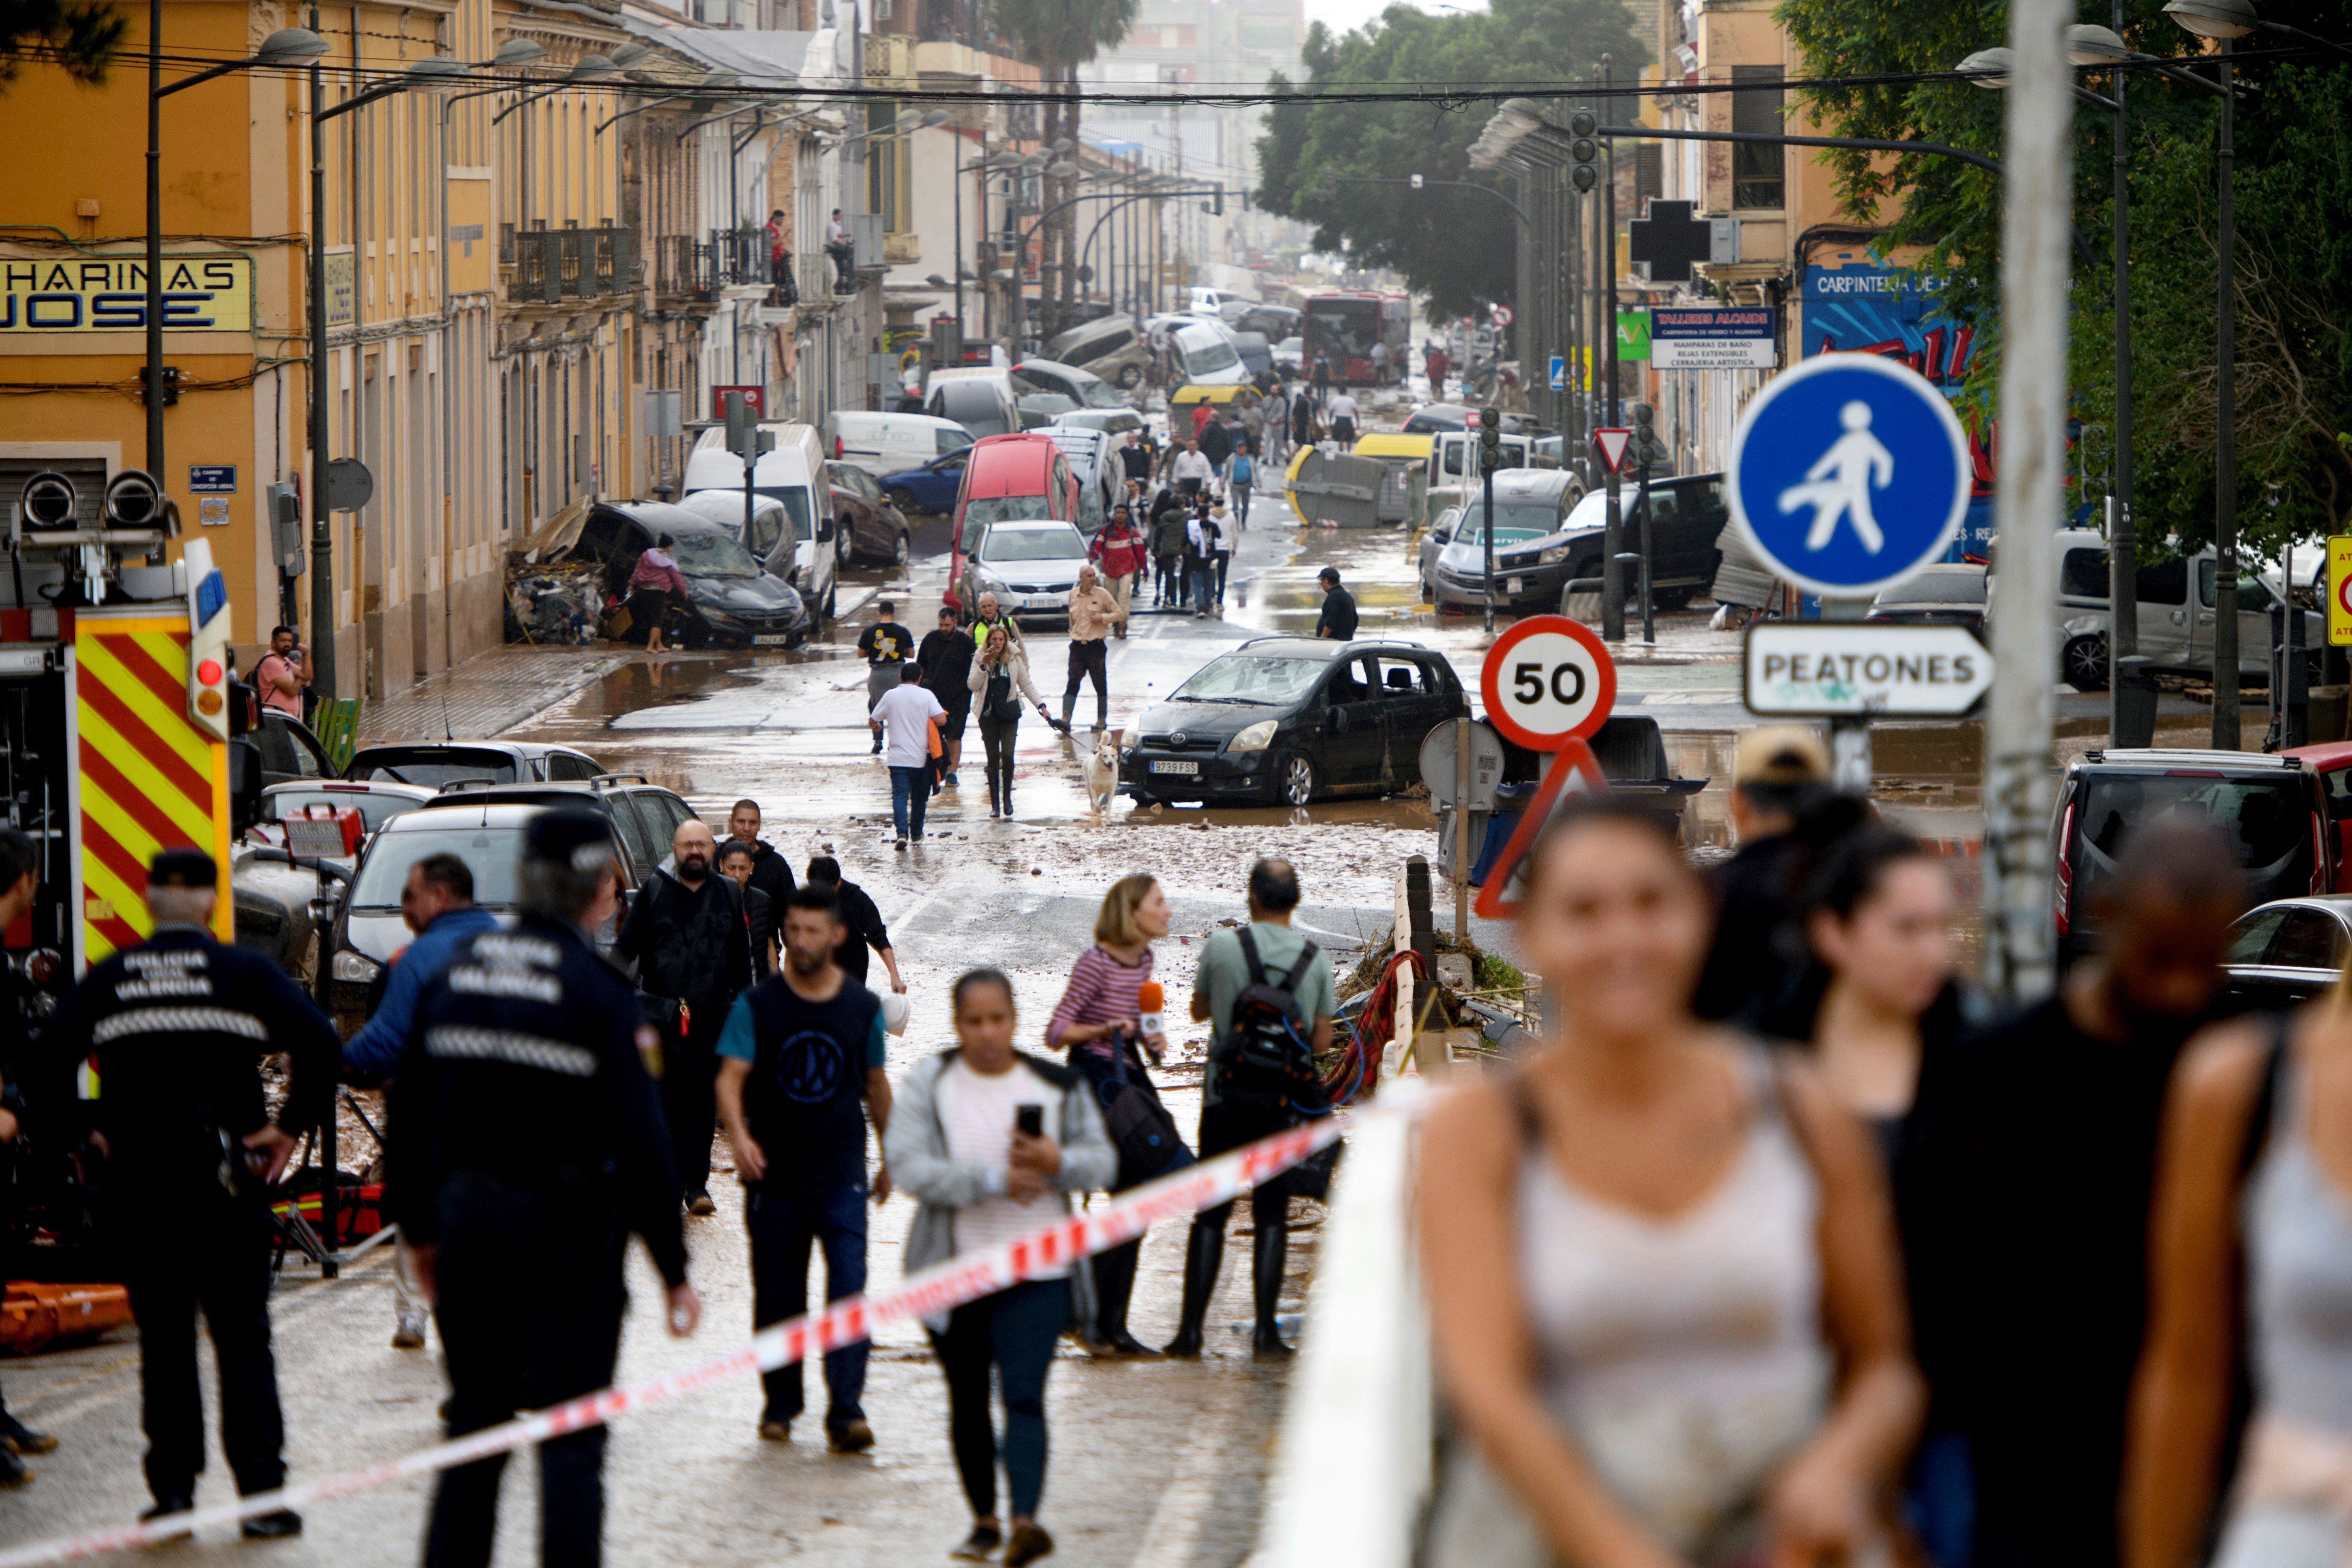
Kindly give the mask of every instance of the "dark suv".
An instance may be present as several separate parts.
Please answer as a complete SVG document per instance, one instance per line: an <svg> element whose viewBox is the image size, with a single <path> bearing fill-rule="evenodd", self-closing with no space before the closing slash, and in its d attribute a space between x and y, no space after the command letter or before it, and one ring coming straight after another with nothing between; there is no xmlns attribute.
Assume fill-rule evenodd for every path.
<svg viewBox="0 0 2352 1568"><path fill-rule="evenodd" d="M1241 798L1298 806L1327 794L1387 794L1418 779L1419 745L1433 726L1469 714L1467 696L1444 656L1414 643L1258 637L1216 658L1127 728L1118 771L1123 786L1139 802Z"/></svg>
<svg viewBox="0 0 2352 1568"><path fill-rule="evenodd" d="M2319 772L2307 758L2218 751L2151 749L2090 751L2069 765L2062 783L2053 822L2055 874L2054 916L2061 967L2100 945L2092 912L2102 883L2112 877L2131 832L2161 817L2183 816L2215 832L2245 874L2247 905L2328 892L2334 885L2336 848L2325 830L2326 807Z"/></svg>

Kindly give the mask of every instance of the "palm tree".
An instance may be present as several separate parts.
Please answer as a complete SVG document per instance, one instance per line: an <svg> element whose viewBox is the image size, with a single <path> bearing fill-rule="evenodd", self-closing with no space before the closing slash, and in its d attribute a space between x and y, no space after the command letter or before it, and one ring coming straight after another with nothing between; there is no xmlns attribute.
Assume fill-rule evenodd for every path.
<svg viewBox="0 0 2352 1568"><path fill-rule="evenodd" d="M1124 41L1138 16L1140 0L992 0L995 29L1016 44L1024 58L1039 66L1044 86L1076 90L1077 68ZM1055 329L1067 326L1075 311L1076 271L1076 211L1068 208L1055 217L1044 237L1041 296L1058 296L1056 310L1045 313ZM1046 104L1042 132L1048 142L1066 136L1073 145L1072 162L1080 142L1080 106L1075 101ZM1069 201L1075 195L1076 178L1046 182L1044 205L1049 208Z"/></svg>

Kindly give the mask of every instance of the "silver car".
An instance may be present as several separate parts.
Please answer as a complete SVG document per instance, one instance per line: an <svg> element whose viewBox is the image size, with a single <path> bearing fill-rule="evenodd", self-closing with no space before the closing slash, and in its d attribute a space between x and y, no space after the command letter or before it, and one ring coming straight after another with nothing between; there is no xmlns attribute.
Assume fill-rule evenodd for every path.
<svg viewBox="0 0 2352 1568"><path fill-rule="evenodd" d="M1067 599L1087 561L1086 540L1072 523L1055 519L990 522L968 558L967 583L959 595L968 604L976 603L982 594L994 595L1003 611L1016 619L1067 616Z"/></svg>
<svg viewBox="0 0 2352 1568"><path fill-rule="evenodd" d="M2338 895L2277 900L2259 906L2238 920L2223 961L2229 997L2267 1009L2284 1009L2329 992L2340 978L2347 953L2352 953L2352 898Z"/></svg>

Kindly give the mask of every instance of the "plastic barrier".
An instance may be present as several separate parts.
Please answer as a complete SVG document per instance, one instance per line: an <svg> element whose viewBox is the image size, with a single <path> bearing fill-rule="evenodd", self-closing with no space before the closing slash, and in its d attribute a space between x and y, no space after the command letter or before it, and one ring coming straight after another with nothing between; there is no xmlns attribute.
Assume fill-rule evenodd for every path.
<svg viewBox="0 0 2352 1568"><path fill-rule="evenodd" d="M131 1321L126 1288L116 1284L52 1284L9 1280L0 1302L0 1350L24 1355L38 1350L58 1339L94 1335Z"/></svg>

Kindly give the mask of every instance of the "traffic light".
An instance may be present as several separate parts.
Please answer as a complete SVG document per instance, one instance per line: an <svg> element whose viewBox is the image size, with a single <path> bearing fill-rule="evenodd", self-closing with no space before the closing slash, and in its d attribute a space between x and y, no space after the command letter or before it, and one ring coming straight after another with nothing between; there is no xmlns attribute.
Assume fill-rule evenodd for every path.
<svg viewBox="0 0 2352 1568"><path fill-rule="evenodd" d="M1222 183L1218 183L1213 185L1213 196L1209 211L1214 216L1223 216L1224 211L1224 196Z"/></svg>
<svg viewBox="0 0 2352 1568"><path fill-rule="evenodd" d="M761 427L748 398L740 393L725 394L726 414L726 448L750 464L756 460L757 455L774 448L774 432Z"/></svg>
<svg viewBox="0 0 2352 1568"><path fill-rule="evenodd" d="M181 381L181 367L167 365L162 368L162 401L164 406L175 405L180 399ZM149 395L149 367L143 364L139 368L138 376L141 384L142 405L152 400Z"/></svg>
<svg viewBox="0 0 2352 1568"><path fill-rule="evenodd" d="M1501 413L1497 407L1488 406L1480 410L1478 432L1479 460L1482 472L1491 472L1501 466L1500 440Z"/></svg>
<svg viewBox="0 0 2352 1568"><path fill-rule="evenodd" d="M272 526L272 542L280 572L287 576L301 575L306 563L299 486L289 483L268 485L266 494L268 516Z"/></svg>
<svg viewBox="0 0 2352 1568"><path fill-rule="evenodd" d="M1654 410L1647 403L1636 403L1632 405L1631 414L1633 433L1631 445L1630 461L1638 468L1643 468L1670 460L1671 453L1654 432Z"/></svg>
<svg viewBox="0 0 2352 1568"><path fill-rule="evenodd" d="M1598 124L1597 118L1590 110L1579 109L1570 116L1569 129L1571 139L1570 150L1572 165L1570 172L1571 183L1579 192L1589 193L1599 184L1599 171L1592 166L1600 152L1599 146L1592 139Z"/></svg>

